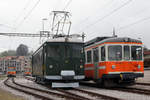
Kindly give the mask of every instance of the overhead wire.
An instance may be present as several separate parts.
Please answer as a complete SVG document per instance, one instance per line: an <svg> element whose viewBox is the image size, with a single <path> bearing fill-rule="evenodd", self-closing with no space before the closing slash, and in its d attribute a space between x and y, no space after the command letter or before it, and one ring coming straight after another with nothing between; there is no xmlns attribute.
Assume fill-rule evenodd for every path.
<svg viewBox="0 0 150 100"><path fill-rule="evenodd" d="M24 7L19 14L14 21L15 22L21 17L24 12L28 7L30 4L32 0L28 0L28 1L25 5Z"/></svg>
<svg viewBox="0 0 150 100"><path fill-rule="evenodd" d="M123 4L115 9L113 10L109 13L100 18L93 23L90 24L83 28L79 33L83 31L85 30L83 29L86 29L94 26L94 25L108 17L119 10L127 5L131 2L133 1L131 0L129 0Z"/></svg>
<svg viewBox="0 0 150 100"><path fill-rule="evenodd" d="M23 23L29 16L37 6L40 2L42 0L38 0L33 7L27 14L19 24L17 28L21 26Z"/></svg>
<svg viewBox="0 0 150 100"><path fill-rule="evenodd" d="M79 24L82 25L85 21L86 23L88 19L89 20L92 15L89 15L89 16L85 18L81 21L80 22ZM107 3L108 4L102 5L106 7L107 6L113 2L115 0L111 0ZM79 26L78 24L77 26ZM102 9L101 8L101 10L102 10Z"/></svg>
<svg viewBox="0 0 150 100"><path fill-rule="evenodd" d="M63 9L63 11L67 9L70 4L71 4L72 0L69 0L66 5Z"/></svg>
<svg viewBox="0 0 150 100"><path fill-rule="evenodd" d="M132 26L140 23L147 20L150 20L150 16L143 18L134 22L120 27L121 28L115 29L118 31ZM113 32L111 31L107 33L102 33L104 34L108 34Z"/></svg>
<svg viewBox="0 0 150 100"><path fill-rule="evenodd" d="M131 25L135 25L141 23L142 22L150 19L150 15L149 17L146 17L134 22L124 26L121 27L117 30L121 30L131 26Z"/></svg>

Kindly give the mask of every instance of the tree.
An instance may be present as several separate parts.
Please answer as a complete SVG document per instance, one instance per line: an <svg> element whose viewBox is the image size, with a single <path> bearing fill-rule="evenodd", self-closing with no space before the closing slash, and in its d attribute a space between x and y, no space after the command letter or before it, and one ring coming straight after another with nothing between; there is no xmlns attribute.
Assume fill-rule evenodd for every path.
<svg viewBox="0 0 150 100"><path fill-rule="evenodd" d="M9 56L16 56L16 51L14 50L7 50L9 51L5 51L1 53L0 52L0 57Z"/></svg>
<svg viewBox="0 0 150 100"><path fill-rule="evenodd" d="M145 51L149 50L144 44L144 51Z"/></svg>
<svg viewBox="0 0 150 100"><path fill-rule="evenodd" d="M20 44L17 49L16 52L17 56L27 56L28 54L28 47L26 45L22 44Z"/></svg>

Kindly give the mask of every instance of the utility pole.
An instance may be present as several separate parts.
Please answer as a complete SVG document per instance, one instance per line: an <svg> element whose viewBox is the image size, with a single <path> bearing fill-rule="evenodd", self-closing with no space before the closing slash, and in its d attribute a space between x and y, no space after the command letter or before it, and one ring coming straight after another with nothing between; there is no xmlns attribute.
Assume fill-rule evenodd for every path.
<svg viewBox="0 0 150 100"><path fill-rule="evenodd" d="M43 36L45 32L44 27L44 23L47 19L48 18L43 18L42 21L42 31L40 31L40 41L39 39L41 45L41 42L42 34Z"/></svg>

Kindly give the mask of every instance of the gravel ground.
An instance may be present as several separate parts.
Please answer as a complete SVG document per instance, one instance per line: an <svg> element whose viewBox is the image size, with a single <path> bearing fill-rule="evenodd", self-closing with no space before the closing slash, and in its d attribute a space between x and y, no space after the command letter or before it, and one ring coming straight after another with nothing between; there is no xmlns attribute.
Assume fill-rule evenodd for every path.
<svg viewBox="0 0 150 100"><path fill-rule="evenodd" d="M122 91L109 90L97 88L84 86L80 86L80 89L82 89L93 92L102 94L114 97L116 97L126 100L150 100L150 96L136 94L134 93L120 92ZM0 76L0 100L41 100L39 99L38 99L30 95L24 94L26 93L19 92L8 87L3 84L3 82L6 78L6 76ZM47 89L47 88L29 80L23 79L23 77L17 77L16 82L19 83L29 86L37 88L51 91L55 92L59 92L58 91L52 90ZM150 70L145 70L144 74L144 78L139 78L138 77L137 82L141 82L150 83ZM137 87L145 89L150 89L150 87L146 86L142 86L136 85L134 86ZM96 97L93 97L93 99L96 99ZM85 93L86 97L88 97L88 94L87 96ZM79 95L85 95L83 94L81 94ZM80 93L77 93L75 94L79 94Z"/></svg>
<svg viewBox="0 0 150 100"><path fill-rule="evenodd" d="M5 80L6 78L4 80L0 80L0 90L2 90L2 91L5 90L6 91L5 94L1 95L4 96L4 99L2 99L0 98L0 100L41 100L36 98L30 95L28 95L22 92L20 92L13 89L12 89L6 86L3 83L4 80ZM8 95L7 97L5 98L5 94ZM8 98L11 97L11 96L14 97L11 99ZM14 99L13 99L14 98Z"/></svg>
<svg viewBox="0 0 150 100"><path fill-rule="evenodd" d="M20 96L14 95L10 92L6 91L5 90L0 88L0 100L26 100L24 98Z"/></svg>
<svg viewBox="0 0 150 100"><path fill-rule="evenodd" d="M137 82L141 82L144 83L142 82L149 83L150 83L150 70L145 70L144 73L144 78L139 78L138 77Z"/></svg>
<svg viewBox="0 0 150 100"><path fill-rule="evenodd" d="M109 90L98 88L84 86L80 86L80 90L81 89L93 92L101 94L110 96L119 98L125 100L150 100L150 96L135 94L137 93L131 93L123 92L115 90Z"/></svg>

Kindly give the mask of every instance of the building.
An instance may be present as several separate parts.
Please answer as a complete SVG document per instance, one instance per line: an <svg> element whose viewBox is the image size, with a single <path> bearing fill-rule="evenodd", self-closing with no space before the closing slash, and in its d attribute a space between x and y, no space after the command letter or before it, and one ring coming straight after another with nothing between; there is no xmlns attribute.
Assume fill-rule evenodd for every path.
<svg viewBox="0 0 150 100"><path fill-rule="evenodd" d="M24 69L30 67L31 67L31 61L29 57L21 56L9 56L5 57L1 57L0 60L0 72L2 73L6 73L8 69L8 66L15 66L16 68L16 73L19 74L20 72L20 75L23 71L24 73Z"/></svg>

